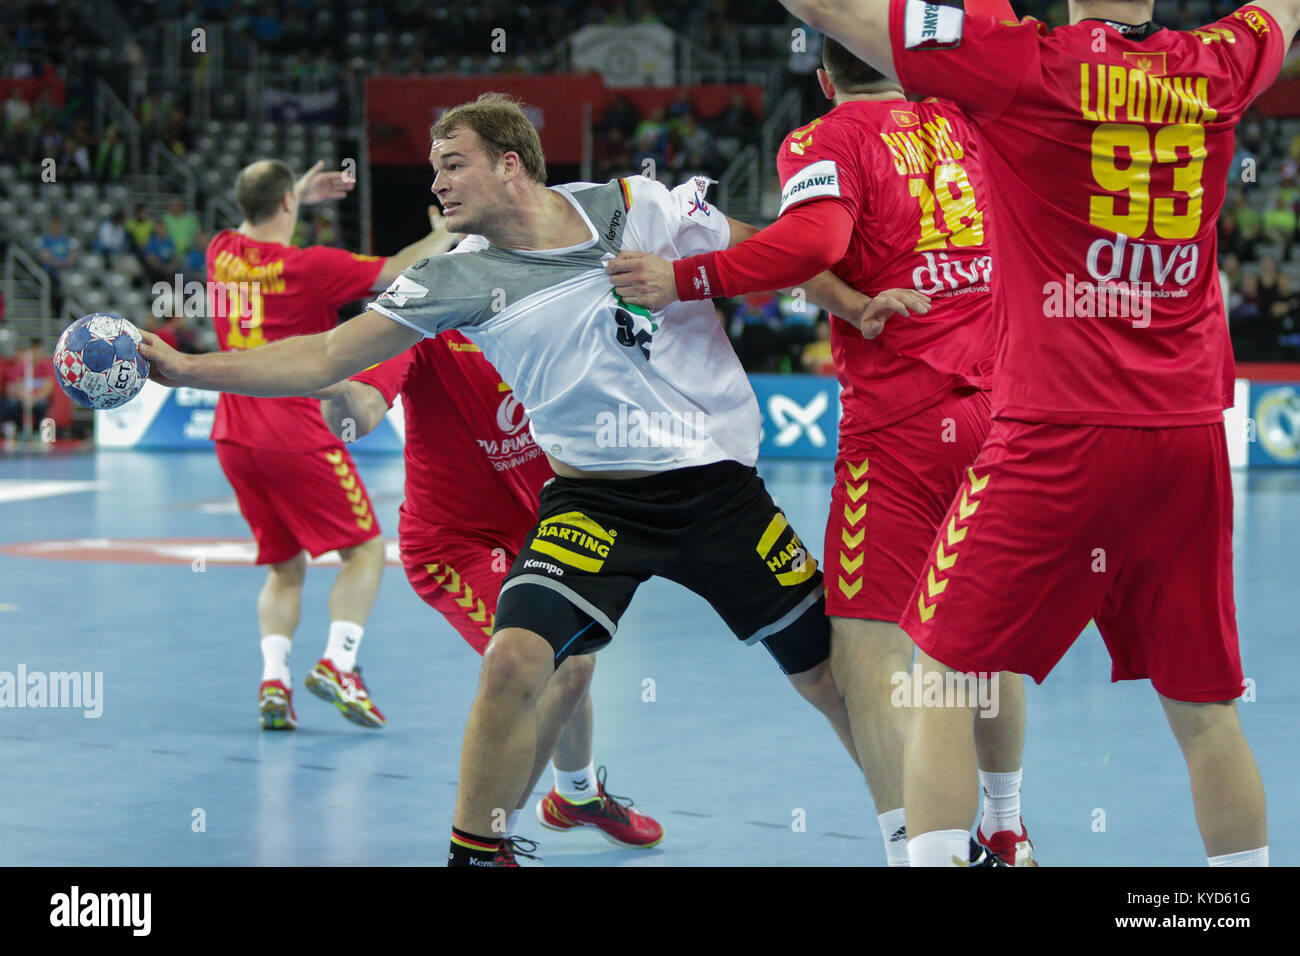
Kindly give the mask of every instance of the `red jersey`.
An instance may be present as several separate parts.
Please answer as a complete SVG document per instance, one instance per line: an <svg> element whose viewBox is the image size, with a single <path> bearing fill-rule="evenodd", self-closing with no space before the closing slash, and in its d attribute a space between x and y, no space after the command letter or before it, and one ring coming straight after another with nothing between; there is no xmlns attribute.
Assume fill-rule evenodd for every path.
<svg viewBox="0 0 1300 956"><path fill-rule="evenodd" d="M914 288L933 297L929 314L891 317L876 340L864 339L855 325L832 316L832 347L836 372L843 386L841 433L849 435L889 425L936 403L956 386L982 386L992 364L994 341L989 282L993 266L988 234L987 193L972 128L956 106L936 101L914 104L902 99L886 101L847 101L786 137L777 156L782 188L782 213L806 201L841 204L854 220L848 248L831 270L851 286L872 296L891 288Z"/></svg>
<svg viewBox="0 0 1300 956"><path fill-rule="evenodd" d="M479 347L454 330L424 340L400 355L352 377L379 390L390 406L400 392L405 420L405 500L400 510L399 534L402 542L424 543L449 531L474 534L516 549L537 521L538 494L553 473L542 449L534 442L527 413Z"/></svg>
<svg viewBox="0 0 1300 956"><path fill-rule="evenodd" d="M253 240L233 230L218 232L207 248L207 271L214 328L222 350L252 349L283 338L329 331L338 324L337 308L369 293L386 260L322 246L300 248ZM216 409L212 438L250 446L289 451L310 451L338 444L324 424L316 400L297 397L264 398L221 393Z"/></svg>
<svg viewBox="0 0 1300 956"><path fill-rule="evenodd" d="M1200 31L1135 33L1093 19L1053 30L1032 19L1020 24L962 15L962 11L911 0L892 0L890 33L896 70L905 88L952 99L978 125L996 228L992 247L1000 268L993 290L998 336L993 415L1035 422L1163 427L1218 422L1233 399L1234 366L1217 271L1216 225L1230 173L1234 127L1249 104L1278 75L1286 40L1268 14L1250 5Z"/></svg>

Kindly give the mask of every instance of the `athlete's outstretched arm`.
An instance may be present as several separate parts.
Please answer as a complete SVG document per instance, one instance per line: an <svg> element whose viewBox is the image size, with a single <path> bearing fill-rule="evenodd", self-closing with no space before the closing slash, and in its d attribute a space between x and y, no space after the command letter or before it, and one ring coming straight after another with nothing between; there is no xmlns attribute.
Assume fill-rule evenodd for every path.
<svg viewBox="0 0 1300 956"><path fill-rule="evenodd" d="M178 353L152 333L142 332L141 353L151 365L150 377L164 385L203 388L253 396L274 397L304 395L326 387L403 352L421 340L421 334L377 312L369 311L324 333L284 339L256 349L191 355Z"/></svg>
<svg viewBox="0 0 1300 956"><path fill-rule="evenodd" d="M321 398L321 414L331 433L342 440L352 441L370 433L385 417L389 406L380 390L366 383L349 379L339 383L314 396ZM347 421L353 422L350 433L346 426Z"/></svg>
<svg viewBox="0 0 1300 956"><path fill-rule="evenodd" d="M794 15L815 28L837 40L856 56L891 78L896 78L889 35L890 0L781 0L782 4Z"/></svg>
<svg viewBox="0 0 1300 956"><path fill-rule="evenodd" d="M1259 7L1269 14L1278 24L1284 38L1284 45L1289 46L1300 29L1300 0L1254 0L1250 5Z"/></svg>

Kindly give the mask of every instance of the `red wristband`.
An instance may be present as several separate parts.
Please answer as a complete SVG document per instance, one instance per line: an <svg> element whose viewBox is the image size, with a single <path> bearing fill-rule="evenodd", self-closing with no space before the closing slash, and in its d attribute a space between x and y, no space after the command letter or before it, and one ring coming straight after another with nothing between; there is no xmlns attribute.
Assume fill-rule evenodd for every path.
<svg viewBox="0 0 1300 956"><path fill-rule="evenodd" d="M680 301L691 301L707 299L723 295L716 267L717 252L711 252L673 261L673 266L677 296Z"/></svg>

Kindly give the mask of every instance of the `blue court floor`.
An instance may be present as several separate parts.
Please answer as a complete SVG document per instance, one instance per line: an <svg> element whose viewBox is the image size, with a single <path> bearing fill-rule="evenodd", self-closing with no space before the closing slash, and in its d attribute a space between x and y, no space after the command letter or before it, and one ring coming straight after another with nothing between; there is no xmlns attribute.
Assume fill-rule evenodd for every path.
<svg viewBox="0 0 1300 956"><path fill-rule="evenodd" d="M216 561L245 553L248 534L213 454L111 452L0 456L0 544L75 539L59 560L0 553L0 673L89 672L94 700L75 708L0 707L0 756L8 781L0 801L0 863L24 865L438 865L445 859L462 731L477 679L479 658L411 591L400 568L389 566L361 652L366 679L390 726L378 733L357 728L302 689L302 676L324 649L331 568L311 569L293 658L299 731L269 735L256 727L256 698L261 669L254 601L263 572ZM523 834L539 840L546 866L673 865L884 865L876 817L861 779L822 718L798 698L763 649L739 646L701 599L673 584L655 580L639 591L614 643L599 654L594 687L596 762L609 766L609 786L664 822L667 837L655 851L618 850L593 831L554 835L525 814ZM1109 684L1109 661L1098 635L1090 627L1043 686L1030 686L1023 812L1044 865L1204 865L1183 763L1149 684ZM1300 538L1300 473L1237 474L1236 597L1246 675L1255 681L1255 701L1239 705L1269 793L1272 860L1293 866L1300 858L1300 772L1294 736L1300 723L1296 543ZM832 476L826 464L764 464L761 469L776 497L813 551L819 553ZM401 458L371 456L358 459L387 536L394 536L402 483ZM176 556L179 563L126 563L120 539L154 539L153 551ZM192 545L167 539L203 539L209 562L191 563Z"/></svg>

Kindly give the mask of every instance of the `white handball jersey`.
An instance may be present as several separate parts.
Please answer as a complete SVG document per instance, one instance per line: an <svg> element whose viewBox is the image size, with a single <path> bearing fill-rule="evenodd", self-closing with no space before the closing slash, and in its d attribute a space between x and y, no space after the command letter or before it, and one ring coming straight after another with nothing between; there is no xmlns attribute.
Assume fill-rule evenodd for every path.
<svg viewBox="0 0 1300 956"><path fill-rule="evenodd" d="M452 254L420 260L404 271L369 307L428 336L456 327L480 347L529 413L534 439L554 458L578 469L663 471L730 460L753 466L757 458L762 420L753 390L709 301L677 302L655 313L625 303L616 294L602 266L622 249L655 253L669 260L728 247L729 229L725 216L704 200L709 181L698 177L670 192L659 183L638 176L602 184L579 183L552 187L575 207L591 230L591 239L569 248L539 251L504 250L478 236L468 236Z"/></svg>

